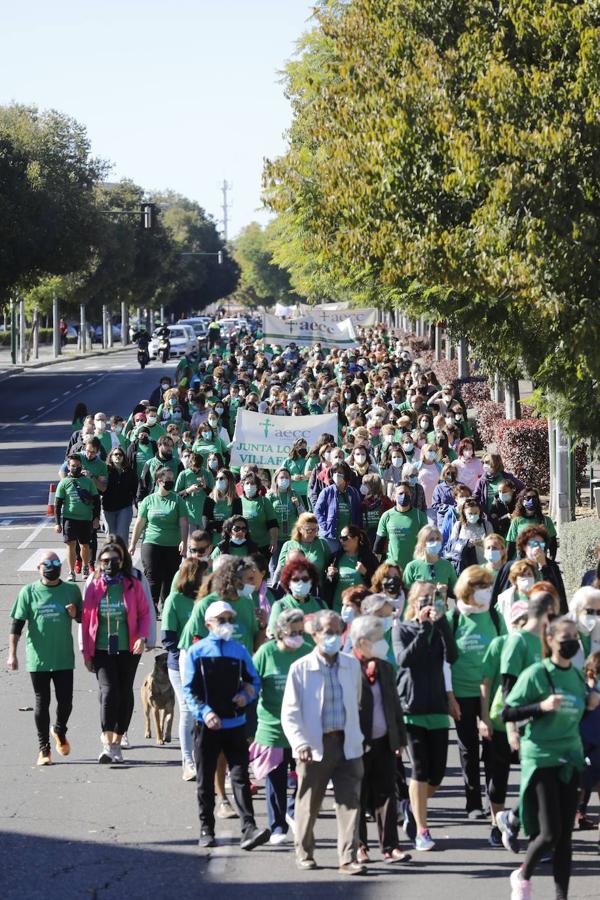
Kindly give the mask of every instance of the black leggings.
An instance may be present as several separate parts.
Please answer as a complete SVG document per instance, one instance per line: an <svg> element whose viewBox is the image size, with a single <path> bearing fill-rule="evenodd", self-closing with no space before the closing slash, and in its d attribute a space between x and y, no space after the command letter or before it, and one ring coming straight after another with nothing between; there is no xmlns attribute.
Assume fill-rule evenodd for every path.
<svg viewBox="0 0 600 900"><path fill-rule="evenodd" d="M170 547L149 543L143 543L141 549L141 555L144 572L149 584L153 601L156 609L161 599L164 601L170 592L173 578L181 563L181 558L178 547Z"/></svg>
<svg viewBox="0 0 600 900"><path fill-rule="evenodd" d="M477 720L480 714L480 697L456 698L461 711L461 718L455 725L459 750L459 754L464 783L467 812L482 809L482 801L480 767L480 740ZM489 763L489 754L486 750L483 757L486 774L486 784L489 783L488 767Z"/></svg>
<svg viewBox="0 0 600 900"><path fill-rule="evenodd" d="M558 900L567 897L571 869L572 847L572 837L578 798L579 776L576 772L567 784L559 779L560 768L542 768L535 771L528 790L535 791L538 809L538 817L539 833L529 843L522 871L523 879L529 880L540 858L553 850L553 873Z"/></svg>
<svg viewBox="0 0 600 900"><path fill-rule="evenodd" d="M121 735L127 731L133 714L134 702L133 685L140 656L129 651L124 651L110 656L107 651L97 650L93 658L93 662L99 686L99 696L101 711L101 727L103 732L114 732Z"/></svg>
<svg viewBox="0 0 600 900"><path fill-rule="evenodd" d="M34 718L38 736L39 750L50 750L50 720L51 682L53 682L57 701L56 718L54 727L59 736L65 738L68 720L72 710L73 686L73 669L48 672L30 672L35 695L35 703Z"/></svg>
<svg viewBox="0 0 600 900"><path fill-rule="evenodd" d="M436 787L441 784L446 770L448 746L448 728L431 729L407 723L406 727L409 753L412 765L411 778L418 782L423 782Z"/></svg>
<svg viewBox="0 0 600 900"><path fill-rule="evenodd" d="M505 732L498 730L493 730L491 742L483 741L483 747L484 759L486 763L486 780L488 796L491 803L497 806L504 806L506 798L507 788L510 769L512 752Z"/></svg>

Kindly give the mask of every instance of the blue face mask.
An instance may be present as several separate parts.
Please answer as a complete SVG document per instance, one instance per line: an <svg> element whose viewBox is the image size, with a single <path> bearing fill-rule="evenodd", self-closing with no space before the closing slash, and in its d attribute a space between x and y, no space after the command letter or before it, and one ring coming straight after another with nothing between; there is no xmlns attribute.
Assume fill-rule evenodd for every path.
<svg viewBox="0 0 600 900"><path fill-rule="evenodd" d="M354 620L356 614L354 608L350 606L343 606L341 612L341 617L344 623L349 624Z"/></svg>
<svg viewBox="0 0 600 900"><path fill-rule="evenodd" d="M484 554L486 559L490 562L498 562L501 558L502 554L500 550L496 548L490 548L485 550Z"/></svg>
<svg viewBox="0 0 600 900"><path fill-rule="evenodd" d="M329 634L324 636L321 646L324 652L328 655L334 655L340 651L342 644L342 639L340 634Z"/></svg>
<svg viewBox="0 0 600 900"><path fill-rule="evenodd" d="M382 618L384 629L384 633L386 633L392 628L393 624L393 617L391 616L387 616Z"/></svg>
<svg viewBox="0 0 600 900"><path fill-rule="evenodd" d="M244 597L251 598L253 594L255 589L252 584L247 583L243 585L243 588L238 593L240 597Z"/></svg>
<svg viewBox="0 0 600 900"><path fill-rule="evenodd" d="M425 545L427 553L434 556L438 556L441 550L442 546L442 541L428 541Z"/></svg>

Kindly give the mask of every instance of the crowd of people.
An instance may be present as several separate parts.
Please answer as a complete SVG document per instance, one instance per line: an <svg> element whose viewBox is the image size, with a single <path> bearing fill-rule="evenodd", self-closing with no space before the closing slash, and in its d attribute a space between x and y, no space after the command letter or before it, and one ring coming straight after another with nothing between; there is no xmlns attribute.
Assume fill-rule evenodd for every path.
<svg viewBox="0 0 600 900"><path fill-rule="evenodd" d="M479 447L461 392L414 359L404 340L379 327L362 330L355 346L346 350L266 346L251 335L212 345L203 356L182 358L173 379L163 376L150 398L110 416L78 404L56 494L56 528L68 548L64 574L58 554L47 551L39 563L39 580L23 588L12 608L8 668L18 668L17 644L27 624L26 659L34 690L40 766L52 764L51 736L58 756L72 752L66 732L73 701L74 621L86 669L95 674L100 692L101 764L121 764L134 707L133 683L142 653L162 645L178 707L182 778L196 783L201 848L216 845L215 819L240 816L243 850L294 840L297 867L314 870L317 820L328 785L333 784L340 873L362 875L370 862L369 823L374 821L382 860L403 865L412 855L401 847L400 828L416 852L432 852L439 844L430 831L429 805L446 774L450 726L455 728L464 788L464 817L490 820L490 847L518 851L521 833L528 838L523 864L511 874L511 900L528 900L535 866L551 854L557 900L568 897L573 829L595 827L586 810L600 779L600 570L582 573L582 587L568 598L557 561L557 533L536 489L507 470L495 449ZM230 465L230 447L239 408L279 416L337 414L337 433L322 434L312 447L301 437L290 446L288 458L276 469ZM253 796L255 782L264 780L268 829L256 825ZM510 771L520 767L519 805L506 806ZM50 731L51 684L56 694L56 722ZM140 570L132 563L139 546ZM234 803L227 796L227 772Z"/></svg>

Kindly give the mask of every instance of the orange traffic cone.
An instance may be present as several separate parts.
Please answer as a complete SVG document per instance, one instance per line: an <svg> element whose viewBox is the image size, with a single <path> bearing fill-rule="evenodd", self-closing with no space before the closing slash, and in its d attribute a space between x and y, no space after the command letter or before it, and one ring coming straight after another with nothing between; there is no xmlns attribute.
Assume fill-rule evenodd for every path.
<svg viewBox="0 0 600 900"><path fill-rule="evenodd" d="M47 513L48 517L53 517L55 514L55 502L56 484L51 483L49 486Z"/></svg>

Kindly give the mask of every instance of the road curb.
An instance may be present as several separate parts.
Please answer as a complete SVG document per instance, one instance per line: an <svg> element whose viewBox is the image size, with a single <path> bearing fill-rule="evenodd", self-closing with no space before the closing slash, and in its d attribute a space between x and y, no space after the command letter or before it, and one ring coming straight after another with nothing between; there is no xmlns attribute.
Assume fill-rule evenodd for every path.
<svg viewBox="0 0 600 900"><path fill-rule="evenodd" d="M88 359L88 358L95 357L107 356L130 350L135 346L131 343L129 346L88 352L84 354L68 355L61 356L55 359L38 361L20 366L16 366L9 370L5 370L0 373L0 382L4 381L13 376L22 373L31 369L37 369L55 365L66 362Z"/></svg>

